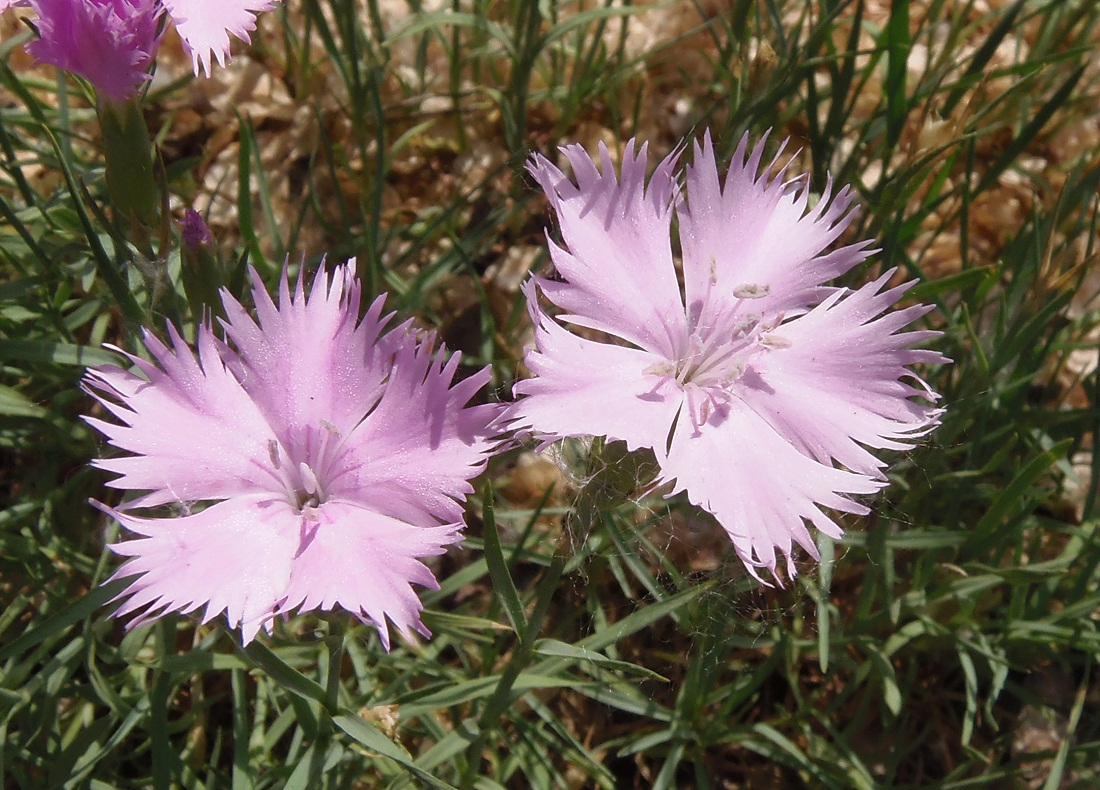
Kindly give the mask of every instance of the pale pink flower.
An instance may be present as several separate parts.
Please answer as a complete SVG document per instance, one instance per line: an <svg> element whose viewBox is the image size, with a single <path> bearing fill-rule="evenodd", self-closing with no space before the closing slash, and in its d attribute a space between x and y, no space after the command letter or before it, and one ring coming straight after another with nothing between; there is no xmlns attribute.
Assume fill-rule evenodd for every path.
<svg viewBox="0 0 1100 790"><path fill-rule="evenodd" d="M737 553L754 576L761 567L775 573L777 550L787 557L787 573L793 576L792 542L819 557L807 523L835 539L842 534L838 524L823 508L862 515L869 509L851 497L874 493L886 485L885 464L867 449L906 449L936 426L941 412L930 404L939 397L907 366L947 361L937 352L910 347L937 335L931 331L899 331L932 308L920 305L887 313L912 283L888 289L891 271L857 290L825 286L872 254L867 240L825 252L851 222L852 192L830 188L811 208L807 178L769 177L761 166L762 144L747 154L747 138L741 141L724 182L720 182L709 134L686 169L684 194L676 187L676 153L660 163L646 185L646 146L635 156L633 142L626 144L618 180L607 151L601 145L599 167L576 145L562 150L574 173L571 179L540 155L528 167L548 196L559 222L565 247L549 242L558 280L534 278L525 287L537 339L525 362L534 376L514 387L520 398L510 409L511 426L549 441L567 437L601 436L625 442L630 450L651 449L661 467L656 483L711 513L730 535ZM679 221L683 286L679 285L670 239L673 211ZM619 342L590 339L568 327L599 331ZM556 318L539 303L542 296L562 313Z"/></svg>
<svg viewBox="0 0 1100 790"><path fill-rule="evenodd" d="M430 336L419 336L407 323L387 332L382 297L372 303L359 322L360 289L352 263L339 267L331 278L319 272L307 298L300 278L293 296L284 274L277 307L253 273L257 322L230 296L224 293L226 344L206 325L198 331L198 357L170 326L170 347L146 333L144 342L153 362L128 354L136 373L112 366L88 371L84 386L119 422L85 418L124 454L99 460L94 465L119 475L109 486L145 493L117 508L99 506L135 536L111 547L127 559L111 578L129 580L116 616L136 614L132 626L172 613L201 611L204 624L223 612L247 644L276 617L296 611L343 609L376 627L384 645L389 648L388 621L407 638L412 630L427 635L414 585L437 589L436 579L419 558L440 554L461 538L465 499L494 446L491 424L498 413L497 405L466 405L490 377L485 369L455 384L458 354L446 361Z"/></svg>
<svg viewBox="0 0 1100 790"><path fill-rule="evenodd" d="M37 59L78 75L89 81L99 94L118 102L131 98L150 79L149 70L160 42L158 27L160 8L156 0L32 0L31 5L38 17L35 23L41 38L28 44L27 51Z"/></svg>
<svg viewBox="0 0 1100 790"><path fill-rule="evenodd" d="M210 75L213 57L224 67L230 52L230 35L246 42L250 42L250 33L256 29L256 14L274 8L277 0L163 0L163 4L175 25L187 52L191 56L195 73L199 75L200 69Z"/></svg>

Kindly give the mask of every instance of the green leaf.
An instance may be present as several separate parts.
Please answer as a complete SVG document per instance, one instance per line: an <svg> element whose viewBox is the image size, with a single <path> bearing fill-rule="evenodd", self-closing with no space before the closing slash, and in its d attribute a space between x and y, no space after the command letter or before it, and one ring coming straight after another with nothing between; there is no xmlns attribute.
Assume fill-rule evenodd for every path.
<svg viewBox="0 0 1100 790"><path fill-rule="evenodd" d="M485 548L485 558L495 594L504 606L505 612L519 637L523 641L527 628L526 614L504 556L494 515L493 504L493 493L491 485L487 485L483 493L483 513Z"/></svg>
<svg viewBox="0 0 1100 790"><path fill-rule="evenodd" d="M344 713L334 717L333 722L342 731L366 749L393 760L410 771L418 778L433 787L442 788L452 788L452 786L436 778L417 765L405 749L392 741L379 730L360 717Z"/></svg>
<svg viewBox="0 0 1100 790"><path fill-rule="evenodd" d="M399 711L402 719L412 718L444 708L456 706L492 695L502 679L502 675L493 675L484 677L450 683L440 690L426 694L413 701L400 706ZM579 681L575 678L544 675L529 673L521 673L513 683L512 689L521 692L545 688L561 688L576 687Z"/></svg>
<svg viewBox="0 0 1100 790"><path fill-rule="evenodd" d="M872 649L868 655L878 674L882 688L884 704L892 715L898 716L902 709L902 699L895 671L892 662L884 655Z"/></svg>
<svg viewBox="0 0 1100 790"><path fill-rule="evenodd" d="M972 533L960 549L960 555L964 558L976 558L978 553L990 550L997 543L996 532L1003 528L1004 522L1014 512L1021 512L1033 501L1034 495L1031 489L1038 479L1049 472L1056 462L1065 456L1066 452L1073 443L1071 439L1066 439L1030 460L1016 475L1003 490L976 525Z"/></svg>
<svg viewBox="0 0 1100 790"><path fill-rule="evenodd" d="M648 605L576 643L577 648L589 650L601 650L645 628L664 617L676 613L711 588L711 583L704 583L680 592L656 603Z"/></svg>
<svg viewBox="0 0 1100 790"><path fill-rule="evenodd" d="M12 417L25 417L41 419L50 415L48 410L32 402L18 391L0 383L0 415Z"/></svg>
<svg viewBox="0 0 1100 790"><path fill-rule="evenodd" d="M22 340L0 339L0 359L39 362L47 362L64 365L84 367L125 364L125 358L119 354L106 349L61 342L34 340Z"/></svg>
<svg viewBox="0 0 1100 790"><path fill-rule="evenodd" d="M543 639L535 643L535 651L538 655L570 659L571 663L580 665L591 664L600 668L623 672L647 679L660 681L666 683L670 682L667 678L647 668L628 662L611 659L601 653L553 639Z"/></svg>
<svg viewBox="0 0 1100 790"><path fill-rule="evenodd" d="M318 683L290 666L269 648L259 642L254 641L241 650L251 663L262 670L281 687L307 700L312 701L324 706L327 701L325 689Z"/></svg>
<svg viewBox="0 0 1100 790"><path fill-rule="evenodd" d="M43 642L57 637L73 625L90 617L93 612L105 605L123 591L128 585L126 579L95 587L83 597L64 607L61 611L25 632L22 636L7 645L0 648L0 663L21 654Z"/></svg>
<svg viewBox="0 0 1100 790"><path fill-rule="evenodd" d="M883 89L887 104L887 137L885 150L887 159L899 141L909 110L909 101L906 94L906 81L907 63L911 47L909 25L910 27L909 0L893 0L890 4L890 15L883 34L882 43L887 55L887 73Z"/></svg>

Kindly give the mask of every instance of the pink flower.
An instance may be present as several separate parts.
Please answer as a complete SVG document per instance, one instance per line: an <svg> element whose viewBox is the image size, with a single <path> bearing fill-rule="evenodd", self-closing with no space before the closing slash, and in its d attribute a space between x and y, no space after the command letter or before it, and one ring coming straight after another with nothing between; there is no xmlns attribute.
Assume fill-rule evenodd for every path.
<svg viewBox="0 0 1100 790"><path fill-rule="evenodd" d="M174 23L186 50L192 58L195 75L199 74L201 68L208 76L211 72L212 57L224 67L230 51L230 34L246 42L250 42L250 34L256 28L256 14L273 8L277 0L163 0L164 6Z"/></svg>
<svg viewBox="0 0 1100 790"><path fill-rule="evenodd" d="M829 536L839 537L842 529L822 508L862 515L869 510L851 497L873 493L886 486L885 465L870 449L906 449L937 425L941 411L929 405L939 397L907 366L947 361L938 352L910 347L939 333L900 330L932 308L918 305L887 313L911 284L887 288L892 271L855 291L824 285L870 256L868 240L825 252L850 223L853 195L848 188L826 192L811 208L807 179L761 174L762 144L746 156L747 138L742 140L724 182L720 182L709 134L694 150L694 164L686 169L686 197L678 192L675 153L660 163L646 185L646 145L635 157L632 140L624 151L620 179L602 145L599 168L577 145L562 150L573 171L573 180L538 155L528 167L545 191L558 218L565 246L549 243L559 280L534 279L525 287L537 339L525 362L535 376L514 387L520 398L509 410L511 426L548 440L599 435L654 452L661 470L656 481L712 514L728 533L738 554L754 577L760 567L775 573L777 550L787 557L787 573L793 576L792 541L819 558L807 522ZM675 209L683 258L681 290L670 242L670 223ZM588 339L569 327L603 332L619 342ZM540 294L561 311L556 319L540 305Z"/></svg>
<svg viewBox="0 0 1100 790"><path fill-rule="evenodd" d="M192 249L213 243L213 237L209 227L200 213L192 209L187 209L180 223L181 231L181 240L184 247Z"/></svg>
<svg viewBox="0 0 1100 790"><path fill-rule="evenodd" d="M150 77L148 73L159 45L158 23L160 10L157 0L33 0L30 4L38 16L36 24L41 38L27 45L27 51L37 59L78 75L89 81L98 93L119 102L132 98Z"/></svg>
<svg viewBox="0 0 1100 790"><path fill-rule="evenodd" d="M38 59L84 77L99 91L118 101L132 97L149 77L148 71L160 42L158 26L161 13L166 11L178 31L185 49L192 59L195 75L203 71L210 75L213 58L224 67L230 52L230 34L248 43L256 25L256 14L274 7L278 0L0 0L0 13L12 6L30 5L38 15L39 40L28 45L28 51Z"/></svg>
<svg viewBox="0 0 1100 790"><path fill-rule="evenodd" d="M114 367L89 370L84 386L119 422L85 418L125 454L96 461L95 465L118 475L111 487L146 492L117 509L99 506L136 537L111 546L127 559L111 578L130 580L117 615L137 614L131 627L171 612L188 613L202 608L204 624L223 612L247 644L277 616L299 611L343 609L376 627L385 647L389 647L387 619L407 638L412 630L428 636L413 583L436 590L436 580L419 558L438 554L461 538L465 499L493 447L491 424L498 413L497 405L466 405L490 377L487 369L455 384L458 355L445 362L430 336L420 338L408 324L384 332L383 298L374 301L359 322L360 291L351 261L330 277L318 272L307 299L300 277L293 297L284 273L277 307L253 272L257 322L225 292L227 344L218 340L208 325L198 330L198 357L170 326L170 347L146 333L145 344L153 363L129 354L137 373ZM162 507L149 516L135 511Z"/></svg>

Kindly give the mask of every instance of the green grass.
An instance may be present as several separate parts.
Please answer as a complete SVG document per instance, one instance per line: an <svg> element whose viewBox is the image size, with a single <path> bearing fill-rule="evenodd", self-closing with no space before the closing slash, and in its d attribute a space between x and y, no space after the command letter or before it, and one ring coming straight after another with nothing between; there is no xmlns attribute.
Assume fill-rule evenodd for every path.
<svg viewBox="0 0 1100 790"><path fill-rule="evenodd" d="M578 139L647 137L662 155L687 131L710 129L726 157L744 132L792 138L802 169L857 186L864 206L853 235L876 238L883 251L853 281L895 265L920 281L912 296L938 306L926 321L945 332L937 346L955 363L926 373L948 408L941 427L920 447L893 460L890 487L838 542L821 539L822 560L786 589L764 589L746 576L723 537L680 502L654 498L561 521L572 494L552 490L538 504L509 500L512 455L498 461L472 505L464 548L439 562L440 591L423 594L432 640L383 652L373 631L339 617L298 617L243 651L221 627L174 617L126 633L109 615L112 527L86 502L111 495L88 462L103 450L81 417L92 405L77 385L85 367L117 359L104 342L133 350L137 328L172 321L192 332L195 318L181 287L177 232L171 224L139 242L107 206L94 117L78 83L16 65L20 37L0 45L0 684L0 780L5 788L314 787L880 788L1093 787L1100 779L1100 540L1097 372L1074 367L1073 352L1095 353L1100 313L1088 296L1098 265L1100 149L1065 149L1068 130L1095 127L1100 10L1088 0L999 4L894 1L884 17L863 1L734 0L728 4L680 2L688 21L679 35L639 49L621 23L657 13L647 5L474 0L394 18L376 2L294 0L269 16L248 55L282 80L296 108L317 121L317 143L285 166L298 180L289 204L263 154L279 124L240 115L234 173L219 186L238 215L218 245L232 291L242 292L244 261L272 280L284 263L356 256L366 291L391 293L392 307L434 327L474 365L493 365L493 396L504 396L517 373L525 331L523 302L491 273L512 248L541 248L549 215L521 168L528 153ZM148 96L147 115L163 140L169 191L186 207L199 195L209 128L173 148L179 115L164 108L194 87L180 79ZM485 166L468 165L487 146Z"/></svg>

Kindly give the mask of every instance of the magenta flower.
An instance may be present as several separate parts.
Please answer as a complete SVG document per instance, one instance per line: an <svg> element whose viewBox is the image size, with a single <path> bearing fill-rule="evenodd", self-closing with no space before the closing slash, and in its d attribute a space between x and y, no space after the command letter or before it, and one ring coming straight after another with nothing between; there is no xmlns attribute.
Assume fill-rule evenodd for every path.
<svg viewBox="0 0 1100 790"><path fill-rule="evenodd" d="M30 4L38 16L36 24L41 38L27 45L28 52L37 59L78 75L89 81L98 93L117 102L122 102L134 96L150 77L149 70L160 42L158 27L160 8L157 0L33 0Z"/></svg>
<svg viewBox="0 0 1100 790"><path fill-rule="evenodd" d="M496 405L466 405L490 377L487 369L456 383L457 354L445 363L431 336L421 337L407 324L384 332L383 298L376 299L359 322L360 292L351 261L329 277L319 272L307 298L300 278L293 297L284 274L277 307L253 273L257 322L225 292L227 344L218 340L208 325L199 329L196 355L170 326L171 347L146 334L144 343L154 362L129 354L137 373L112 366L88 371L84 387L121 423L85 418L125 454L100 460L94 465L120 475L108 484L118 489L146 492L117 509L99 506L136 537L111 546L127 560L110 579L129 579L117 616L136 614L131 627L173 612L202 611L203 624L224 612L246 645L277 616L299 611L342 609L375 626L388 649L388 621L407 638L412 630L428 636L413 583L436 590L436 580L419 558L440 554L461 538L465 496L473 490L470 480L484 469L491 448ZM138 510L162 508L144 516ZM165 515L162 505L179 512Z"/></svg>
<svg viewBox="0 0 1100 790"><path fill-rule="evenodd" d="M224 67L230 51L230 34L246 42L250 42L250 34L256 28L256 14L273 8L277 0L163 0L163 4L176 27L186 50L192 59L195 75L199 74L201 68L208 76L211 72L212 57Z"/></svg>
<svg viewBox="0 0 1100 790"><path fill-rule="evenodd" d="M182 244L186 248L192 249L213 243L213 236L207 224L201 214L193 209L187 209L180 223Z"/></svg>
<svg viewBox="0 0 1100 790"><path fill-rule="evenodd" d="M807 179L761 174L762 144L746 156L747 138L742 140L724 182L720 182L709 134L686 170L686 197L675 183L676 153L661 162L646 185L646 145L635 157L632 140L625 148L620 180L603 146L599 168L577 145L563 149L575 182L539 155L528 167L545 191L558 218L565 246L549 245L559 280L533 278L525 288L536 329L536 344L525 360L534 377L515 385L520 398L509 410L512 427L549 440L597 435L625 442L630 450L652 449L660 468L657 482L714 515L730 536L738 554L754 577L760 567L775 573L777 550L787 557L787 573L793 576L792 541L819 558L807 522L829 536L839 537L842 529L823 509L861 514L868 510L851 496L871 494L886 486L885 464L867 449L904 449L937 425L941 411L929 405L939 397L906 366L946 361L939 353L910 347L937 335L930 331L898 331L932 308L917 305L887 313L912 283L887 289L891 272L855 291L824 285L871 255L867 240L825 252L851 222L853 194L846 188L832 195L830 186L812 208ZM670 242L670 222L675 209L683 258L681 290ZM569 326L606 333L619 342L604 342L570 331ZM540 294L562 312L556 319L539 304Z"/></svg>

